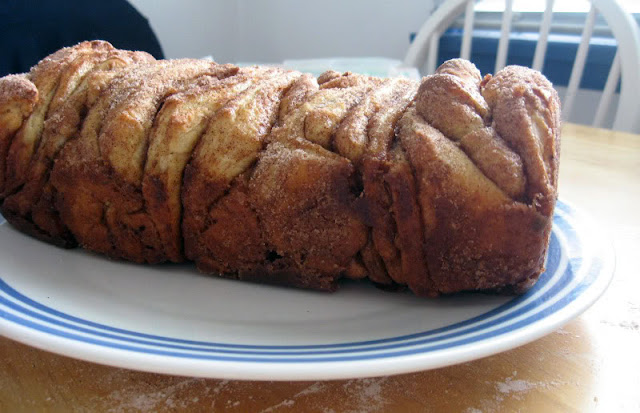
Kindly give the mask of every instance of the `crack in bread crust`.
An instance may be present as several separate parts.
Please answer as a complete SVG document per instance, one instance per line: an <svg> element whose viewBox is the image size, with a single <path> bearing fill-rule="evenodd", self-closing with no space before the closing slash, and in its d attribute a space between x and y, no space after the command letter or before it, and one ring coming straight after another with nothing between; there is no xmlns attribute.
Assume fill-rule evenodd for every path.
<svg viewBox="0 0 640 413"><path fill-rule="evenodd" d="M206 77L188 89L172 96L165 101L158 115L150 137L150 142L143 180L143 191L148 211L158 230L167 256L171 261L179 262L184 259L181 228L182 206L181 199L183 174L195 148L206 129L209 119L213 115L238 94L246 90L255 81L269 75L273 70L255 68L243 69L236 69L233 76L221 79Z"/></svg>
<svg viewBox="0 0 640 413"><path fill-rule="evenodd" d="M223 208L225 204L224 200L234 179L254 165L278 116L280 99L285 90L299 77L299 73L274 71L248 88L226 104L212 117L189 162L185 169L182 194L183 212L182 228L186 256L191 259L203 270L229 273L227 266L217 266L213 269L216 253L220 249L215 231L208 230L218 222L215 216L217 207Z"/></svg>
<svg viewBox="0 0 640 413"><path fill-rule="evenodd" d="M371 244L364 247L372 250L363 255L366 259L364 263L377 282L382 284L403 283L402 254L396 242L397 233L393 215L393 204L391 182L388 178L392 166L389 153L396 139L396 124L409 104L414 100L417 89L417 85L401 80L397 80L388 94L380 100L378 110L373 112L367 123L366 138L367 143L360 167L364 192L364 202L371 228ZM382 267L377 263L381 259ZM414 242L420 242L417 237Z"/></svg>
<svg viewBox="0 0 640 413"><path fill-rule="evenodd" d="M6 177L6 163L9 149L15 134L22 126L24 121L31 115L38 100L38 88L30 81L26 75L10 75L0 78L0 194L5 190L4 189ZM0 203L4 198L0 195Z"/></svg>
<svg viewBox="0 0 640 413"><path fill-rule="evenodd" d="M508 66L493 77L486 77L481 85L482 94L493 113L493 126L497 133L520 154L527 174L526 202L531 204L545 216L552 215L557 193L557 182L559 157L560 105L558 97L550 82L538 72L518 66Z"/></svg>
<svg viewBox="0 0 640 413"><path fill-rule="evenodd" d="M146 157L148 136L156 114L163 100L187 86L195 79L204 76L215 76L219 74L217 64L203 61L177 60L136 66L122 76L113 79L88 114L80 136L65 146L53 170L52 181L57 191L56 207L60 210L62 221L73 233L81 244L115 258L121 258L141 262L161 262L166 260L155 225L146 213L142 193L142 175ZM91 208L86 204L100 202L109 204L106 216L107 232L109 236L96 237L94 227L101 224L98 215L82 212ZM84 197L81 191L91 188L92 197ZM78 220L78 214L84 214L83 218ZM97 204L95 210L102 210ZM85 204L77 204L81 199Z"/></svg>
<svg viewBox="0 0 640 413"><path fill-rule="evenodd" d="M78 243L88 249L135 262L194 261L199 270L230 278L333 291L341 277L367 278L388 289L406 288L421 296L482 289L522 291L532 285L543 270L556 196L559 147L559 103L551 84L536 71L511 66L483 78L473 64L459 59L449 60L420 82L403 79L386 79L329 71L318 77L276 68L259 67L243 68L196 60L156 61L147 54L117 50L106 42L94 41L63 49L40 62L27 74L0 78L0 203L8 221L22 231L66 248Z"/></svg>
<svg viewBox="0 0 640 413"><path fill-rule="evenodd" d="M62 49L42 61L32 68L27 77L38 89L38 100L31 114L13 138L6 160L6 177L1 197L5 197L13 193L23 185L32 158L38 146L46 118L68 98L91 65L92 61L96 55L114 48L109 43L98 41L81 43L73 47Z"/></svg>
<svg viewBox="0 0 640 413"><path fill-rule="evenodd" d="M434 75L427 77L422 83L418 92L417 111L431 125L458 144L483 173L512 198L522 199L525 191L526 179L521 158L498 134L490 124L492 114L487 103L481 93L481 83L489 81L490 75L482 81L479 71L468 62L460 59L449 60L439 68Z"/></svg>
<svg viewBox="0 0 640 413"><path fill-rule="evenodd" d="M53 204L53 188L49 182L50 170L61 149L77 132L83 120L83 114L87 109L87 98L90 87L101 87L97 84L104 83L117 74L122 67L141 61L150 61L154 60L150 55L140 52L131 52L114 49L107 49L95 53L91 59L83 59L82 64L86 73L69 94L66 100L59 102L56 108L50 108L51 113L45 121L38 147L29 166L24 185L21 189L6 199L3 208L3 214L11 219L20 220L24 230L37 237L64 247L71 247L75 245L75 240L72 235L61 222Z"/></svg>
<svg viewBox="0 0 640 413"><path fill-rule="evenodd" d="M425 234L426 260L436 293L445 293L473 289L496 289L506 280L509 285L516 285L540 274L551 228L551 217L542 215L529 205L513 201L479 170L469 158L439 131L428 124L411 107L401 121L400 140L416 173Z"/></svg>

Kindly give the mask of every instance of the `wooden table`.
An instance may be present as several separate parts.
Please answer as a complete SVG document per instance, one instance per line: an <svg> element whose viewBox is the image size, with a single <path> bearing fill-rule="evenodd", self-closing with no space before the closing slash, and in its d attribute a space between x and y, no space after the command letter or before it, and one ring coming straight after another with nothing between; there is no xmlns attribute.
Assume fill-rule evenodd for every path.
<svg viewBox="0 0 640 413"><path fill-rule="evenodd" d="M560 196L593 216L609 233L616 250L616 270L614 280L605 295L589 310L554 333L520 348L480 360L441 369L390 377L328 382L253 382L195 379L138 372L98 365L40 351L0 337L0 412L58 411L62 412L195 411L277 412L284 411L338 412L355 411L453 411L469 413L503 411L601 411L605 412L640 411L640 277L637 260L640 253L640 136L568 124L563 129L560 187Z"/></svg>

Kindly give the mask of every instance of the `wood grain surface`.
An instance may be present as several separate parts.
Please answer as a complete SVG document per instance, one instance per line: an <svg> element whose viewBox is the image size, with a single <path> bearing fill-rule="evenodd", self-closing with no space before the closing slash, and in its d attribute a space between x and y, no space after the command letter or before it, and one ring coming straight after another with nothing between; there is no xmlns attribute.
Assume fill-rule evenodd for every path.
<svg viewBox="0 0 640 413"><path fill-rule="evenodd" d="M640 253L640 136L568 124L563 127L560 178L560 197L592 216L611 238L616 252L616 268L613 282L603 297L582 315L555 332L527 345L490 357L450 367L404 375L356 380L309 382L261 382L184 378L119 369L76 360L35 349L5 338L0 338L0 412L178 412L182 411L281 412L486 412L539 411L543 412L640 411L640 276L637 263Z"/></svg>

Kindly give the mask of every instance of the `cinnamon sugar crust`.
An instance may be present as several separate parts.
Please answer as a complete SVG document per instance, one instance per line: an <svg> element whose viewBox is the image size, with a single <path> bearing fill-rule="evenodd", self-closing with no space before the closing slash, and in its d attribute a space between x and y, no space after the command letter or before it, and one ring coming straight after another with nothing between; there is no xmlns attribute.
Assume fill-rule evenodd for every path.
<svg viewBox="0 0 640 413"><path fill-rule="evenodd" d="M0 78L0 207L9 222L21 231L64 248L79 245L116 259L150 263L194 261L200 271L235 279L333 291L341 278L368 279L388 289L407 288L421 297L471 290L525 291L543 271L557 192L560 110L556 92L545 77L530 69L512 66L484 78L470 61L451 59L419 82L329 71L318 77L278 68L256 67L245 68L189 59L157 61L145 53L118 50L106 42L93 41L60 50L37 64L30 73Z"/></svg>

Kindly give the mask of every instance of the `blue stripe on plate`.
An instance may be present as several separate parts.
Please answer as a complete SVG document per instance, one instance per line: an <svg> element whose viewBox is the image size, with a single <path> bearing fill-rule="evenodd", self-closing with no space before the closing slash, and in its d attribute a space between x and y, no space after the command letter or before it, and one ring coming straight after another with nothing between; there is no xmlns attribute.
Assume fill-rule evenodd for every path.
<svg viewBox="0 0 640 413"><path fill-rule="evenodd" d="M57 336L107 347L152 354L202 359L256 361L288 361L295 362L316 360L318 356L333 355L333 358L321 357L317 361L328 361L364 359L425 352L458 345L462 345L497 336L534 322L564 307L577 294L589 286L583 283L552 305L517 322L491 331L481 332L486 328L505 324L553 297L573 280L574 272L571 266L567 267L559 282L555 284L539 298L521 308L515 308L534 294L545 287L558 267L561 256L561 247L556 236L552 234L547 265L548 270L528 293L488 312L465 321L444 327L414 334L375 340L348 343L296 346L264 346L203 342L151 335L117 328L74 317L52 309L21 294L0 280L0 290L22 303L54 316L90 327L86 328L54 319L2 298L0 302L18 312L48 324L40 324L0 309L0 317L36 330ZM558 230L566 236L569 246L580 251L580 241L570 223L557 214L554 218L554 231ZM199 353L182 353L174 351L140 347L135 344L162 347L168 349L194 351ZM516 309L506 315L482 324L477 323L513 308ZM558 202L558 209L571 215L572 210L568 205ZM270 358L225 356L221 354L262 355ZM93 338L58 329L56 326L99 337ZM351 356L347 355L362 352L377 354ZM127 344L106 341L101 338L123 341ZM462 329L456 332L432 337L455 329ZM582 262L571 262L573 268L579 267ZM591 268L588 272L591 276L598 273ZM412 348L402 351L389 351L408 347ZM303 354L306 358L290 357ZM442 342L457 338L457 341ZM204 347L194 349L194 345ZM341 350L346 347L356 347Z"/></svg>
<svg viewBox="0 0 640 413"><path fill-rule="evenodd" d="M524 295L516 298L488 312L456 324L413 334L383 339L359 342L321 345L301 346L256 346L183 340L140 333L116 328L88 321L60 312L35 301L21 294L0 280L0 290L21 302L48 314L97 329L96 331L59 321L20 307L5 299L1 302L13 309L52 324L87 333L95 333L105 338L126 339L130 336L129 340L140 344L157 345L166 345L164 344L150 341L138 340L137 338L148 339L170 343L203 346L224 347L229 348L281 350L331 348L351 346L360 346L402 341L433 335L472 325L471 329L463 330L457 334L466 334L488 325L492 325L517 316L534 307L534 303L491 322L476 328L475 324L520 305L524 301L545 287L554 272L558 269L561 248L554 233L551 239L547 264L548 270L541 278L534 288ZM550 299L548 291L544 299ZM188 347L181 346L176 348L188 349ZM115 335L109 333L118 333L122 335Z"/></svg>
<svg viewBox="0 0 640 413"><path fill-rule="evenodd" d="M551 289L538 299L523 306L505 316L464 329L456 332L435 337L428 337L438 332L451 330L451 326L419 333L413 335L412 339L419 338L427 338L406 343L406 339L399 343L383 345L379 345L362 348L364 341L352 344L359 347L344 350L306 351L290 351L299 348L294 346L258 346L244 346L240 349L233 345L212 345L219 348L212 349L204 348L196 348L156 342L131 338L125 338L100 331L95 331L58 321L34 312L24 307L0 297L0 303L18 312L32 317L55 326L62 327L79 332L90 334L100 337L114 339L131 343L162 347L179 350L190 350L202 352L212 352L230 354L238 354L269 355L278 354L273 350L280 350L289 355L303 354L308 355L317 355L331 353L350 353L356 351L377 351L447 340L476 333L489 327L507 323L511 320L536 308L543 302L549 300L569 284L573 277L562 277ZM305 348L317 349L321 346L305 346ZM249 350L258 348L272 351L261 351ZM388 343L390 339L377 341L380 343ZM227 350L222 348L235 348L238 350ZM476 318L485 319L484 315Z"/></svg>
<svg viewBox="0 0 640 413"><path fill-rule="evenodd" d="M316 362L345 361L358 361L418 354L423 354L447 348L458 347L498 336L527 326L560 310L572 302L574 297L586 286L579 285L555 304L512 325L502 327L497 330L483 333L473 337L460 339L456 341L444 343L437 343L430 346L399 346L402 350L371 354L347 354L340 356L335 356L336 352L330 352L330 357L304 357L292 357L288 354L281 356L271 355L267 358L251 357L233 357L225 355L217 355L193 353L182 353L172 351L142 348L130 345L106 342L101 340L63 332L45 325L40 325L13 315L7 314L10 320L37 330L75 340L116 349L132 351L149 354L193 359L206 360L264 363L270 363L274 362L283 363ZM596 259L595 264L589 271L598 273L601 268L601 261Z"/></svg>

